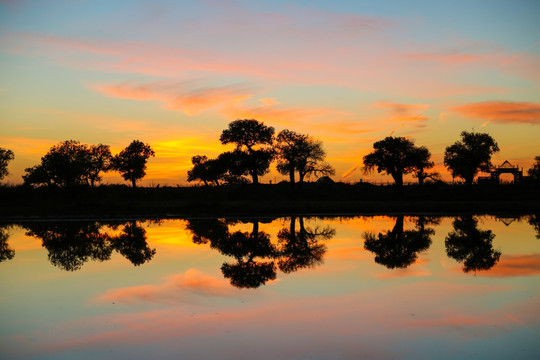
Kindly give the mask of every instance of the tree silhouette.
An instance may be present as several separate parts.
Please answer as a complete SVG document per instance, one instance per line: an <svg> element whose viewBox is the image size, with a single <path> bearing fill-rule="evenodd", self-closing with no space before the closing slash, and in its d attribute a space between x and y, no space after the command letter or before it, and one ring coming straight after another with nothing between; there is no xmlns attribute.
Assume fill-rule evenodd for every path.
<svg viewBox="0 0 540 360"><path fill-rule="evenodd" d="M55 266L67 271L72 271L79 270L86 261L93 260L104 261L110 259L112 249L108 241L108 234L100 231L102 226L99 222L73 222L61 223L55 222L53 223L32 223L24 224L23 227L27 230L26 235L42 239L42 244L48 251L48 257L50 262Z"/></svg>
<svg viewBox="0 0 540 360"><path fill-rule="evenodd" d="M463 178L468 186L472 185L474 178L479 171L488 172L491 167L491 155L499 151L499 147L493 138L488 134L463 131L461 134L461 140L446 148L444 158L444 163L451 173L453 177L459 177Z"/></svg>
<svg viewBox="0 0 540 360"><path fill-rule="evenodd" d="M267 173L271 162L274 156L274 152L271 147L273 142L274 132L274 127L269 127L254 119L240 119L229 123L228 129L223 130L220 139L222 144L234 143L236 146L236 151L230 154L238 159L236 160L239 167L236 168L238 175L246 174L250 175L254 184L258 184L258 177ZM240 155L244 152L244 156Z"/></svg>
<svg viewBox="0 0 540 360"><path fill-rule="evenodd" d="M201 181L208 186L210 182L220 186L220 181L226 179L227 168L226 164L223 158L213 159L209 159L205 156L195 155L192 159L193 168L188 171L188 182L197 181Z"/></svg>
<svg viewBox="0 0 540 360"><path fill-rule="evenodd" d="M5 228L7 226L0 224L0 262L2 262L6 260L10 260L14 257L15 253L15 251L9 247L8 243L9 235Z"/></svg>
<svg viewBox="0 0 540 360"><path fill-rule="evenodd" d="M30 168L25 169L26 174L22 176L26 185L40 185L42 184L69 187L74 185L87 184L94 187L95 183L101 180L100 172L109 171L111 156L109 146L101 144L89 146L74 140L67 140L52 147L41 159L41 163Z"/></svg>
<svg viewBox="0 0 540 360"><path fill-rule="evenodd" d="M335 230L328 227L322 229L318 228L312 230L304 226L303 216L298 218L300 230L296 231L296 217L291 217L289 229L285 228L279 231L277 236L279 249L278 250L279 256L278 265L281 271L285 273L290 273L303 268L313 267L321 263L326 252L326 245L321 241L331 239L335 234Z"/></svg>
<svg viewBox="0 0 540 360"><path fill-rule="evenodd" d="M237 261L235 264L224 263L221 268L222 272L225 277L230 279L232 285L241 288L256 288L270 280L276 279L276 268L273 260L277 255L275 247L270 241L270 237L267 233L259 231L259 224L258 220L253 220L253 229L251 233L237 231L231 234L222 242L220 242L218 248L223 254L235 257Z"/></svg>
<svg viewBox="0 0 540 360"><path fill-rule="evenodd" d="M277 169L281 174L289 176L291 184L295 184L295 172L299 173L299 183L303 183L305 177L312 174L317 175L331 175L335 174L335 170L328 164L323 161L326 155L322 147L322 142L313 139L307 135L301 134L285 129L278 134L276 140L277 159L278 157Z"/></svg>
<svg viewBox="0 0 540 360"><path fill-rule="evenodd" d="M375 258L375 262L384 266L390 269L407 267L416 261L419 252L427 250L431 244L431 237L434 233L433 229L424 227L428 224L427 219L417 220L416 229L404 231L404 216L397 216L395 225L392 230L385 233L379 233L377 237L374 233L364 233L364 248L376 254Z"/></svg>
<svg viewBox="0 0 540 360"><path fill-rule="evenodd" d="M445 242L447 255L459 262L463 262L463 271L466 273L472 271L487 270L493 267L499 260L501 253L493 249L492 242L495 236L490 230L479 230L477 226L478 221L470 215L456 218L453 222L453 231L447 235Z"/></svg>
<svg viewBox="0 0 540 360"><path fill-rule="evenodd" d="M9 174L8 169L8 163L14 159L14 154L11 150L2 148L0 148L0 180L1 180Z"/></svg>
<svg viewBox="0 0 540 360"><path fill-rule="evenodd" d="M392 137L390 136L373 144L374 151L364 156L363 161L367 172L371 172L376 167L378 173L384 172L392 176L398 189L401 190L403 186L403 175L416 171L419 173L424 173L424 169L428 168L430 163L429 158L429 151L423 147L419 148L415 146L413 142L403 137Z"/></svg>
<svg viewBox="0 0 540 360"><path fill-rule="evenodd" d="M27 174L23 176L25 184L53 184L66 187L85 183L88 172L88 161L87 146L75 140L68 140L51 147L47 154L42 157L39 165L29 168L25 170Z"/></svg>
<svg viewBox="0 0 540 360"><path fill-rule="evenodd" d="M433 178L438 175L435 173L427 173L426 170L434 167L434 163L431 159L431 154L427 148L423 146L419 147L415 147L413 150L414 175L418 180L420 186L422 186L426 178Z"/></svg>
<svg viewBox="0 0 540 360"><path fill-rule="evenodd" d="M533 165L528 171L528 175L533 179L538 182L540 182L540 156L536 156L535 159L535 161Z"/></svg>
<svg viewBox="0 0 540 360"><path fill-rule="evenodd" d="M229 235L230 235L227 223L223 220L219 219L188 219L186 226L186 230L190 231L193 235L192 239L195 244L205 244L209 242L211 247L214 248L219 249L220 243L226 241Z"/></svg>
<svg viewBox="0 0 540 360"><path fill-rule="evenodd" d="M539 239L540 239L540 215L531 215L528 220L529 224L533 227L536 232L536 238Z"/></svg>
<svg viewBox="0 0 540 360"><path fill-rule="evenodd" d="M130 261L133 265L138 266L150 261L156 253L156 249L150 249L146 240L146 231L141 227L137 225L136 221L130 221L125 223L121 233L118 235L110 238L112 248L121 254Z"/></svg>
<svg viewBox="0 0 540 360"><path fill-rule="evenodd" d="M111 169L111 165L112 157L109 145L99 144L97 145L92 145L87 149L86 160L86 179L90 186L94 187L96 182L98 182L102 180L100 173Z"/></svg>
<svg viewBox="0 0 540 360"><path fill-rule="evenodd" d="M155 153L149 145L137 140L135 140L117 155L112 158L112 168L120 173L124 180L131 181L133 187L136 188L136 181L142 179L146 174L147 162L150 157L154 157Z"/></svg>
<svg viewBox="0 0 540 360"><path fill-rule="evenodd" d="M276 267L274 261L278 254L275 247L271 242L268 234L259 230L259 220L252 220L253 226L251 233L238 231L231 233L229 232L228 225L224 220L216 219L193 219L188 221L186 227L193 235L193 242L199 244L204 244L209 243L211 248L214 248L224 255L234 257L237 261L231 264L227 262L223 263L221 269L224 276L229 279L233 286L241 288L256 288L268 281L276 278Z"/></svg>

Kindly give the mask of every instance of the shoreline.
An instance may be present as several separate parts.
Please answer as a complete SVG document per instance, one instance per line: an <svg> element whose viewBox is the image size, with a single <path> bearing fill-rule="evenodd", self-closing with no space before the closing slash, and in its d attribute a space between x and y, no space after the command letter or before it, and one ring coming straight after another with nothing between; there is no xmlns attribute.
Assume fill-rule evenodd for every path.
<svg viewBox="0 0 540 360"><path fill-rule="evenodd" d="M299 216L328 217L342 217L391 215L420 216L456 216L465 214L486 215L530 215L540 213L540 188L536 186L523 187L519 186L477 187L469 188L454 186L408 187L401 193L397 193L395 187L364 184L338 184L327 186L308 184L301 188L293 189L287 184L266 184L255 187L251 186L155 188L108 187L67 189L49 188L0 187L0 222L15 221L93 220L144 219L171 219L220 218L269 218Z"/></svg>

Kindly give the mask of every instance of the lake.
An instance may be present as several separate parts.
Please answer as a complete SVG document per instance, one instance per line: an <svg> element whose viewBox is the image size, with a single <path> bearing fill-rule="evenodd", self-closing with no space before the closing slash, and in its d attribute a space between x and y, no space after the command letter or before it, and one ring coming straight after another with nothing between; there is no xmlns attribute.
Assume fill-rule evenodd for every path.
<svg viewBox="0 0 540 360"><path fill-rule="evenodd" d="M312 217L241 219L212 219L88 222L30 222L0 225L0 358L5 359L412 359L540 359L540 216L500 217L470 215L461 217L430 217L390 216L318 218Z"/></svg>

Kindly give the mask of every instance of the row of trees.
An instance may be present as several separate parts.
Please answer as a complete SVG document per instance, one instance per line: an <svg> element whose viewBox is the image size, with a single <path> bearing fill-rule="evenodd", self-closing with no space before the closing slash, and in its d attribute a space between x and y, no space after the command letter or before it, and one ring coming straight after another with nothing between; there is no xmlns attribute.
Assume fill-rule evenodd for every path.
<svg viewBox="0 0 540 360"><path fill-rule="evenodd" d="M192 156L192 169L188 171L188 182L199 181L205 184L240 183L251 182L257 185L259 177L269 172L270 165L275 159L278 172L289 177L290 184L295 184L297 174L299 184L311 176L333 175L335 171L325 160L326 155L321 142L309 136L286 129L275 136L275 129L254 119L240 119L229 123L228 128L222 131L220 141L223 145L234 144L236 149L220 154L217 158L211 159L204 155ZM102 172L114 170L118 172L135 187L136 181L145 176L147 159L156 155L149 145L136 140L116 156L112 156L108 145L86 145L70 139L52 147L38 165L27 169L23 177L26 184L41 184L67 186L84 183L93 186L100 181ZM425 146L417 146L408 138L390 136L374 143L372 152L363 157L364 170L368 173L375 170L390 175L399 189L403 188L403 176L413 174L421 186L428 177L436 181L440 174L430 171L434 166L430 152ZM462 178L470 186L478 172L491 170L491 156L499 151L498 144L489 134L463 131L459 140L445 149L444 164L454 177ZM13 151L0 148L0 180L7 175L7 165L14 157ZM540 157L536 157L534 166L529 171L529 176L540 180Z"/></svg>
<svg viewBox="0 0 540 360"><path fill-rule="evenodd" d="M418 147L410 140L404 137L388 137L373 144L374 151L363 157L363 161L367 172L371 172L376 168L379 173L384 172L392 176L398 189L403 187L403 175L411 173L418 179L420 186L428 178L437 179L438 173L430 173L426 171L434 167L434 163L431 159L431 154L427 148L422 146ZM490 157L499 150L497 143L489 134L463 131L461 135L461 139L446 148L444 156L444 163L453 176L463 178L466 184L470 186L479 171L489 171L492 166ZM540 160L538 156L537 161L540 165Z"/></svg>
<svg viewBox="0 0 540 360"><path fill-rule="evenodd" d="M207 185L211 183L218 185L223 182L235 183L248 181L245 176L251 177L252 183L257 184L260 177L267 173L273 160L277 160L277 168L278 172L289 177L291 184L296 182L296 174L298 174L298 183L303 183L305 179L313 175L332 175L336 172L329 164L324 161L326 155L321 142L309 136L285 129L276 136L274 128L267 126L263 123L253 119L239 119L230 123L227 129L223 130L219 140L223 144L235 144L235 150L220 154L216 159L210 159L203 155L197 155L192 158L193 168L188 171L188 181L200 181Z"/></svg>
<svg viewBox="0 0 540 360"><path fill-rule="evenodd" d="M110 171L118 171L126 181L130 181L133 187L137 187L135 183L146 175L146 165L149 158L156 155L151 147L141 141L135 140L118 154L114 156L111 153L109 145L100 144L96 145L88 145L72 140L68 140L52 147L45 156L41 157L41 163L25 170L27 174L23 175L24 183L30 185L39 185L43 184L67 187L80 184L86 184L92 187L102 179L102 173Z"/></svg>

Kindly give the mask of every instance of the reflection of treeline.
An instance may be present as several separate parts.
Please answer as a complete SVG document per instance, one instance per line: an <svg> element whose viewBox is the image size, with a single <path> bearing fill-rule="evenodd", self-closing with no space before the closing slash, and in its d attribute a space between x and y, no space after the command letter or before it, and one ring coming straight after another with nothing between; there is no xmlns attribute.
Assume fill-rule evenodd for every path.
<svg viewBox="0 0 540 360"><path fill-rule="evenodd" d="M225 255L232 257L235 261L223 263L221 270L234 286L254 288L276 278L277 270L287 273L316 266L322 263L326 250L325 242L335 236L335 230L329 227L308 227L302 216L294 216L289 219L289 225L279 230L275 239L260 229L261 220L255 219L244 221L225 219L193 219L187 221L186 229L191 233L193 242L197 244L205 244ZM145 230L136 221L118 222L88 222L74 221L63 223L52 222L42 223L25 223L20 225L26 230L26 235L40 238L52 264L68 271L78 270L89 260L108 261L115 250L135 265L140 265L151 260L156 252L148 246ZM440 223L441 217L411 217L413 225L410 229L405 229L404 216L398 216L392 229L376 234L369 232L363 234L364 248L376 255L374 261L390 269L406 268L417 261L419 255L430 247L436 226ZM473 216L455 217L452 223L453 229L445 238L446 253L451 258L463 264L463 271L467 273L488 270L498 263L501 253L493 248L494 234L489 230L479 229L477 219ZM8 244L10 225L0 223L0 262L12 259L16 253ZM536 237L540 239L540 216L533 215L526 218L535 231ZM231 231L230 227L242 222L251 224L251 231Z"/></svg>
<svg viewBox="0 0 540 360"><path fill-rule="evenodd" d="M312 228L305 226L303 217L291 217L289 226L280 230L275 241L271 240L270 235L259 229L260 219L254 219L249 221L252 225L251 232L230 231L229 227L237 222L220 219L205 219L189 220L186 227L193 235L193 242L200 244L208 244L222 254L232 257L236 261L223 263L221 269L224 276L230 279L232 285L243 288L255 288L267 282L276 278L278 268L285 273L293 272L303 268L310 268L322 263L326 248L325 241L335 236L335 230L329 227L318 227Z"/></svg>
<svg viewBox="0 0 540 360"><path fill-rule="evenodd" d="M404 221L403 216L398 216L393 229L377 235L370 233L364 233L364 246L366 250L375 253L375 262L385 266L390 269L397 268L406 268L417 260L418 254L427 250L431 244L431 238L435 232L429 225L438 225L441 219L430 217L418 217L415 221L415 228L411 230L404 230ZM467 273L491 269L499 260L501 253L493 248L492 242L495 236L490 230L478 230L478 221L472 216L463 216L453 219L453 231L448 234L445 240L446 252L449 257L463 264L463 271Z"/></svg>
<svg viewBox="0 0 540 360"><path fill-rule="evenodd" d="M74 221L70 222L25 223L20 225L26 230L26 235L41 239L43 247L47 248L49 261L54 265L64 270L71 271L79 270L88 260L99 261L105 261L110 259L113 251L118 252L136 266L141 265L153 258L155 250L148 247L145 229L138 225L136 221L107 223L97 222L85 222Z"/></svg>

